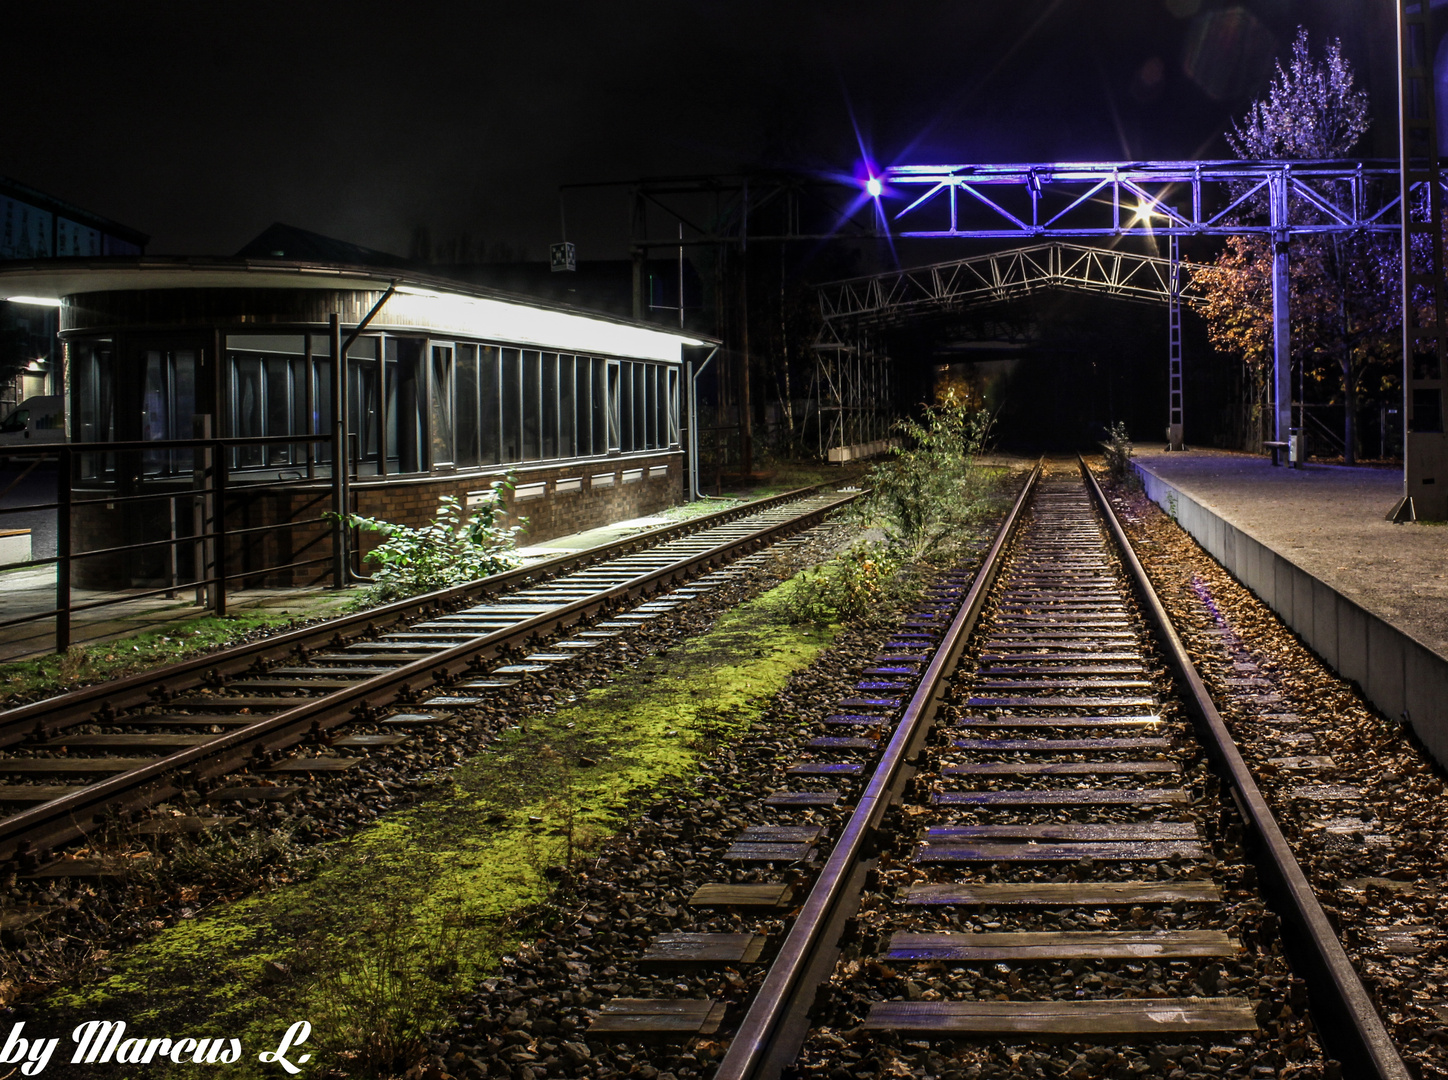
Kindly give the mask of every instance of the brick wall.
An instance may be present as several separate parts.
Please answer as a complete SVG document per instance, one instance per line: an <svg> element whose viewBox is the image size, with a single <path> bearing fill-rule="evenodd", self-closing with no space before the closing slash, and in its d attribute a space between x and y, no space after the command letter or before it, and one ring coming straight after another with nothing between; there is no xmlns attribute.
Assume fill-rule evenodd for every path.
<svg viewBox="0 0 1448 1080"><path fill-rule="evenodd" d="M519 545L532 544L631 518L657 513L682 501L684 455L680 452L657 452L561 466L522 467L515 470L515 490L505 499L511 525L528 518ZM255 575L231 582L229 588L302 585L330 579L331 528L323 521L294 526L331 509L331 487L326 480L251 491L235 480L229 492L227 512L227 574L255 571ZM433 518L441 497L452 495L465 503L470 492L486 491L505 471L495 473L358 480L352 484L353 508L359 515L420 526ZM156 513L157 502L77 507L73 512L74 551L166 538L169 534L169 516ZM169 555L161 548L147 552L75 561L72 579L77 587L97 589L165 586ZM192 579L192 543L180 549L181 580ZM177 533L191 534L190 511L183 507ZM378 542L372 534L359 536L364 553ZM317 559L328 560L286 570L274 568Z"/></svg>

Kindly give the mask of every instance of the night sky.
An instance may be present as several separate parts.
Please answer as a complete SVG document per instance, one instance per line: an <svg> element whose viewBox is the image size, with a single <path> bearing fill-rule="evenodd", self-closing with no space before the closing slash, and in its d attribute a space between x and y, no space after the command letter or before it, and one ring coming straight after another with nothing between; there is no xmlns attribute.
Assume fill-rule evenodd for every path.
<svg viewBox="0 0 1448 1080"><path fill-rule="evenodd" d="M1370 156L1395 153L1392 4L1386 0L1259 0L1239 5L1200 0L952 0L948 2L702 2L395 4L329 2L19 4L8 10L1 173L152 235L151 254L230 254L275 220L407 256L415 227L427 226L436 244L462 235L496 253L502 243L540 259L559 234L559 184L770 166L847 173L859 155L855 130L877 162L1230 157L1220 132L1258 94L1301 23L1314 37L1340 36L1379 117L1361 150ZM628 221L621 193L569 195L567 228L583 259L622 256Z"/></svg>

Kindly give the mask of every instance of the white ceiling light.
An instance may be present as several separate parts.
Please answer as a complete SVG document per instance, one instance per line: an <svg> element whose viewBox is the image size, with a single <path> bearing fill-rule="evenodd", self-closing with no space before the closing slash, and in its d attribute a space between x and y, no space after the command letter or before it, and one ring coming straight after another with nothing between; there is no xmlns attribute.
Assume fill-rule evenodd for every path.
<svg viewBox="0 0 1448 1080"><path fill-rule="evenodd" d="M488 298L466 296L407 285L397 285L397 296L386 307L389 321L432 326L487 339L562 350L679 362L681 346L706 344L702 339L669 331L616 323L580 314L540 308Z"/></svg>

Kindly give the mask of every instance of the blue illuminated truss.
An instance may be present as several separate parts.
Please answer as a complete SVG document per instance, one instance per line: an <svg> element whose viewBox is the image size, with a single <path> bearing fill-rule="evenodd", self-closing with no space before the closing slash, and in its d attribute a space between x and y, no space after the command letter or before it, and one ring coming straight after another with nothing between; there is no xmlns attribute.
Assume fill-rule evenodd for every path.
<svg viewBox="0 0 1448 1080"><path fill-rule="evenodd" d="M1178 235L1306 234L1350 231L1399 232L1400 183L1397 162L1221 161L915 165L893 165L882 172L886 196L908 201L904 208L887 212L890 234L900 238L1036 239Z"/></svg>

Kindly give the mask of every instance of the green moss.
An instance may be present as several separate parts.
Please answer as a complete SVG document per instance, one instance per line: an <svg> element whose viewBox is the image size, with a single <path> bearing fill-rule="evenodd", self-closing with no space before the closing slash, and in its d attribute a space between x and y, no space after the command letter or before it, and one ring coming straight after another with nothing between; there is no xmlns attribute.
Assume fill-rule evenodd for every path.
<svg viewBox="0 0 1448 1080"><path fill-rule="evenodd" d="M550 870L595 847L623 824L636 800L649 799L696 773L699 763L719 742L747 728L793 672L811 665L835 630L789 623L785 609L792 583L722 616L710 633L633 667L627 682L595 689L549 717L531 717L493 748L456 768L442 792L347 841L332 845L326 864L306 881L221 906L109 961L113 973L93 985L50 996L39 1017L52 1010L124 1019L152 1034L199 1031L240 1035L250 1059L297 1018L313 1022L322 1051L356 1047L359 1032L402 1023L375 1015L377 1000L393 996L423 1029L446 1020L448 998L478 982L522 937L517 915L528 910L533 934L547 926ZM266 981L268 960L291 970L290 976Z"/></svg>

